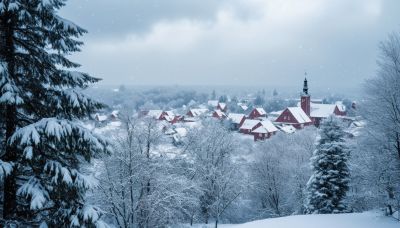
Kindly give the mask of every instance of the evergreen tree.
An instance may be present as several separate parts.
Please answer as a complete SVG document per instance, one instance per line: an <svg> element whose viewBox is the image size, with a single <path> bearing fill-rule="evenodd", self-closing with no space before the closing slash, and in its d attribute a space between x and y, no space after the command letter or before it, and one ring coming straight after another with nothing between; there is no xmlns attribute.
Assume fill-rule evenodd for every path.
<svg viewBox="0 0 400 228"><path fill-rule="evenodd" d="M214 89L211 94L211 99L214 100L216 99L216 92Z"/></svg>
<svg viewBox="0 0 400 228"><path fill-rule="evenodd" d="M311 161L313 174L307 184L307 190L308 196L306 204L306 212L309 213L325 214L330 213L338 213L345 212L346 207L343 201L349 188L348 186L350 173L349 172L348 164L349 149L345 144L344 133L338 120L331 116L321 124L320 137L317 147L312 156Z"/></svg>
<svg viewBox="0 0 400 228"><path fill-rule="evenodd" d="M265 104L265 100L262 96L258 95L257 96L254 101L254 104L257 106L261 106Z"/></svg>
<svg viewBox="0 0 400 228"><path fill-rule="evenodd" d="M89 131L79 123L79 119L87 117L94 111L102 107L100 103L94 101L82 94L81 90L100 80L83 73L71 70L80 66L65 57L79 50L83 42L76 40L87 31L57 15L57 11L65 5L65 0L1 0L0 5L0 107L5 108L0 118L5 125L0 131L4 133L4 146L0 153L0 175L4 179L3 218L7 221L16 220L28 225L50 227L69 226L73 227L99 225L101 213L98 208L85 204L84 197L86 190L96 185L94 179L80 172L81 164L102 153L108 153L109 149L107 141Z"/></svg>
<svg viewBox="0 0 400 228"><path fill-rule="evenodd" d="M276 89L273 90L273 95L274 97L278 96L278 93Z"/></svg>
<svg viewBox="0 0 400 228"><path fill-rule="evenodd" d="M221 95L219 98L219 102L227 102L228 100L227 96L225 95Z"/></svg>

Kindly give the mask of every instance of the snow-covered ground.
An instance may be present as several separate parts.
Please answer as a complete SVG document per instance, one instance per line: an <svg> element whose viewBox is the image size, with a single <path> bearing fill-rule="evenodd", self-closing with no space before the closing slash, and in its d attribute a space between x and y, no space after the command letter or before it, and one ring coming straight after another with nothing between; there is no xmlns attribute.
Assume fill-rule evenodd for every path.
<svg viewBox="0 0 400 228"><path fill-rule="evenodd" d="M393 218L384 216L379 212L365 212L363 213L341 214L319 215L304 215L292 216L277 218L253 221L248 223L232 225L221 225L220 228L396 228L400 227L400 222Z"/></svg>

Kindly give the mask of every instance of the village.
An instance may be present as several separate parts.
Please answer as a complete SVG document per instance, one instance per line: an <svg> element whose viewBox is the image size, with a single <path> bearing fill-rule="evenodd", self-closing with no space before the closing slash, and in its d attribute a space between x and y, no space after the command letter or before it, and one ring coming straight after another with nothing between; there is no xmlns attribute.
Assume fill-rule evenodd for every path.
<svg viewBox="0 0 400 228"><path fill-rule="evenodd" d="M346 108L342 101L337 101L332 104L327 104L323 103L322 99L312 99L309 91L307 78L305 78L303 84L303 88L296 106L286 108L282 110L267 113L263 107L258 107L248 100L233 104L237 107L232 107L232 102L230 102L230 107L226 102L222 102L218 100L209 100L205 103L182 109L184 111L153 109L136 111L134 115L138 118L150 118L158 121L159 129L166 135L171 137L174 144L180 144L183 139L191 128L200 127L203 120L212 120L221 122L230 130L238 133L245 138L250 138L254 141L263 141L271 137L279 132L286 134L290 134L307 127L319 127L322 120L332 115L339 117L349 128L348 133L351 138L355 134L357 128L362 127L363 123L355 116L348 116ZM108 114L95 114L94 119L96 122L96 126L100 127L119 120L119 110L114 110ZM353 109L353 114L356 110L356 104L354 101L349 108Z"/></svg>

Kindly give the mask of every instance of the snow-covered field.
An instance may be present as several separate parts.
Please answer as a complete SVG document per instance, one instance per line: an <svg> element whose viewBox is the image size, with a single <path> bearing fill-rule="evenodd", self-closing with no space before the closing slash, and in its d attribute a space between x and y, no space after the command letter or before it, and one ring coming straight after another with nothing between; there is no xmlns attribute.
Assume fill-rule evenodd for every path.
<svg viewBox="0 0 400 228"><path fill-rule="evenodd" d="M366 212L364 213L341 214L317 215L305 215L291 216L271 219L259 220L247 223L234 225L222 225L219 227L226 228L396 228L400 227L400 222L393 218L383 216L380 212Z"/></svg>

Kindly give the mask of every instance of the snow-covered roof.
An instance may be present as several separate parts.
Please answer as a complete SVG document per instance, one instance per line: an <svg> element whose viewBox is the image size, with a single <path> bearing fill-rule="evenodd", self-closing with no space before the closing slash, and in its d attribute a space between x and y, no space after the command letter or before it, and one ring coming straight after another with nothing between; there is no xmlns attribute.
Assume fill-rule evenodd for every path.
<svg viewBox="0 0 400 228"><path fill-rule="evenodd" d="M310 105L310 115L311 117L322 118L326 118L333 114L336 107L338 107L339 111L344 112L346 111L346 108L341 101L339 101L335 103L337 104L329 104L315 103L311 102ZM301 105L300 101L297 105L299 108Z"/></svg>
<svg viewBox="0 0 400 228"><path fill-rule="evenodd" d="M174 117L175 115L173 111L165 111L166 114L171 117Z"/></svg>
<svg viewBox="0 0 400 228"><path fill-rule="evenodd" d="M366 123L367 122L360 120L362 121L353 121L350 125L348 129L346 131L353 135L353 136L357 136L359 135L362 128L365 127Z"/></svg>
<svg viewBox="0 0 400 228"><path fill-rule="evenodd" d="M226 107L226 103L219 103L219 106L221 109L225 109Z"/></svg>
<svg viewBox="0 0 400 228"><path fill-rule="evenodd" d="M262 126L260 126L251 132L256 133L268 133L268 131L265 127L261 125Z"/></svg>
<svg viewBox="0 0 400 228"><path fill-rule="evenodd" d="M112 111L111 115L112 115L116 117L117 117L119 113L119 110L116 110Z"/></svg>
<svg viewBox="0 0 400 228"><path fill-rule="evenodd" d="M284 110L279 110L281 111L274 111L269 113L270 116L276 116L276 117L281 115Z"/></svg>
<svg viewBox="0 0 400 228"><path fill-rule="evenodd" d="M266 115L266 111L262 108L256 108L257 112L261 115Z"/></svg>
<svg viewBox="0 0 400 228"><path fill-rule="evenodd" d="M339 111L344 112L346 111L346 107L343 103L342 101L338 101L335 103L339 110Z"/></svg>
<svg viewBox="0 0 400 228"><path fill-rule="evenodd" d="M218 100L209 100L208 103L209 106L217 107L219 102Z"/></svg>
<svg viewBox="0 0 400 228"><path fill-rule="evenodd" d="M278 131L278 130L273 123L269 120L263 120L262 122L261 120L262 127L263 125L265 129L269 132L274 132Z"/></svg>
<svg viewBox="0 0 400 228"><path fill-rule="evenodd" d="M333 114L336 107L336 105L334 104L319 104L311 103L311 107L310 116L313 117L322 118L326 118Z"/></svg>
<svg viewBox="0 0 400 228"><path fill-rule="evenodd" d="M174 116L164 115L165 120L171 122L169 121L173 121L174 120Z"/></svg>
<svg viewBox="0 0 400 228"><path fill-rule="evenodd" d="M247 119L243 122L243 123L241 127L239 128L242 129L247 130L251 129L250 130L254 128L259 122L260 124L260 121L259 120Z"/></svg>
<svg viewBox="0 0 400 228"><path fill-rule="evenodd" d="M306 123L312 122L311 120L303 110L302 108L298 107L288 107L287 109L289 110L297 121L297 122L301 124Z"/></svg>
<svg viewBox="0 0 400 228"><path fill-rule="evenodd" d="M215 113L220 117L226 116L226 114L220 110L215 110Z"/></svg>
<svg viewBox="0 0 400 228"><path fill-rule="evenodd" d="M291 125L285 125L281 126L277 126L277 128L278 128L282 131L288 134L294 133L296 130L296 128Z"/></svg>
<svg viewBox="0 0 400 228"><path fill-rule="evenodd" d="M272 122L268 120L265 120L261 121L261 126L257 127L256 129L251 132L255 133L272 133L278 131L278 130Z"/></svg>
<svg viewBox="0 0 400 228"><path fill-rule="evenodd" d="M161 115L163 111L161 110L149 110L147 114L148 116L158 119Z"/></svg>
<svg viewBox="0 0 400 228"><path fill-rule="evenodd" d="M234 113L229 113L228 115L228 119L232 121L232 123L239 124L240 124L240 123L245 116L244 114Z"/></svg>
<svg viewBox="0 0 400 228"><path fill-rule="evenodd" d="M190 109L190 111L193 115L193 116L197 117L195 116L199 116L203 114L208 112L210 110L206 109Z"/></svg>
<svg viewBox="0 0 400 228"><path fill-rule="evenodd" d="M239 103L236 104L241 108L242 108L243 111L246 111L248 108L248 106L244 103L239 102Z"/></svg>
<svg viewBox="0 0 400 228"><path fill-rule="evenodd" d="M95 117L95 119L96 117L98 121L103 121L107 120L108 117L105 115L96 114Z"/></svg>

